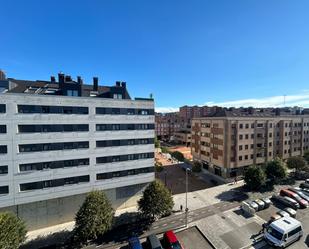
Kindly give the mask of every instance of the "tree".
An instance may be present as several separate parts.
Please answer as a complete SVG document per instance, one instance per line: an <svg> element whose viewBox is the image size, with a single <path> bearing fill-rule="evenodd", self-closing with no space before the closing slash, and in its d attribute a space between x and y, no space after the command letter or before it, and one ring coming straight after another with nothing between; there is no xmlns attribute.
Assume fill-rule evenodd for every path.
<svg viewBox="0 0 309 249"><path fill-rule="evenodd" d="M14 214L10 212L2 212L4 213L0 213L0 248L9 249L15 249L19 248L20 244L24 242L26 238L26 235L27 231L24 222Z"/></svg>
<svg viewBox="0 0 309 249"><path fill-rule="evenodd" d="M184 160L184 156L181 152L177 151L175 151L171 153L171 156L177 160L183 162Z"/></svg>
<svg viewBox="0 0 309 249"><path fill-rule="evenodd" d="M277 158L273 160L266 163L265 167L265 171L267 178L271 180L273 182L278 182L278 181L287 177L287 168L284 162L279 158Z"/></svg>
<svg viewBox="0 0 309 249"><path fill-rule="evenodd" d="M265 185L266 181L266 177L265 173L261 167L253 165L254 166L251 166L245 171L244 176L244 180L247 187L252 190L257 190L264 185Z"/></svg>
<svg viewBox="0 0 309 249"><path fill-rule="evenodd" d="M156 162L155 165L155 171L158 172L162 172L164 170L163 165L161 162Z"/></svg>
<svg viewBox="0 0 309 249"><path fill-rule="evenodd" d="M111 228L114 214L114 211L110 202L103 191L92 191L87 195L85 200L75 216L74 241L81 243L89 241L87 240L97 239L101 235L102 235L106 232Z"/></svg>
<svg viewBox="0 0 309 249"><path fill-rule="evenodd" d="M165 147L161 147L161 152L164 153L169 153L169 150Z"/></svg>
<svg viewBox="0 0 309 249"><path fill-rule="evenodd" d="M160 181L156 180L155 180L147 186L148 187L144 190L143 195L139 201L138 202L138 208L139 210L144 216L152 218L163 217L161 216L169 215L173 209L174 203L171 193Z"/></svg>
<svg viewBox="0 0 309 249"><path fill-rule="evenodd" d="M155 148L159 148L160 146L160 142L157 138L156 136L154 141L155 145Z"/></svg>
<svg viewBox="0 0 309 249"><path fill-rule="evenodd" d="M306 161L308 165L309 163L309 150L308 150L304 152L304 158Z"/></svg>
<svg viewBox="0 0 309 249"><path fill-rule="evenodd" d="M192 171L197 173L201 172L202 168L202 166L200 162L196 161L194 161L192 169Z"/></svg>
<svg viewBox="0 0 309 249"><path fill-rule="evenodd" d="M306 168L306 162L304 158L299 156L296 156L288 158L287 163L288 168L293 169L295 169L296 172L300 171Z"/></svg>

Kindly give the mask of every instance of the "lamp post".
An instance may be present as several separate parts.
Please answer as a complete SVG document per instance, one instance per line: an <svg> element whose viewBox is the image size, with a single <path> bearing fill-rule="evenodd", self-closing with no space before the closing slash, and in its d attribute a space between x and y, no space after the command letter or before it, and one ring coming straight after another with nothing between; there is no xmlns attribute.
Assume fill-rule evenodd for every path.
<svg viewBox="0 0 309 249"><path fill-rule="evenodd" d="M186 200L185 217L186 227L188 227L188 202L187 198L188 190L188 172L191 171L189 168L186 168L186 194L185 196Z"/></svg>

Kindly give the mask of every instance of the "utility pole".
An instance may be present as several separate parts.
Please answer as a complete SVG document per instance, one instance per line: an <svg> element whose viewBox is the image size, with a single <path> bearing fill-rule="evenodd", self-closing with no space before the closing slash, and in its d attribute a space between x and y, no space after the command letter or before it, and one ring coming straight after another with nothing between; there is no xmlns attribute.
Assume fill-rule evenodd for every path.
<svg viewBox="0 0 309 249"><path fill-rule="evenodd" d="M186 201L185 216L186 223L186 227L188 227L188 202L187 198L188 190L188 172L191 170L188 168L186 168L186 197L185 195Z"/></svg>

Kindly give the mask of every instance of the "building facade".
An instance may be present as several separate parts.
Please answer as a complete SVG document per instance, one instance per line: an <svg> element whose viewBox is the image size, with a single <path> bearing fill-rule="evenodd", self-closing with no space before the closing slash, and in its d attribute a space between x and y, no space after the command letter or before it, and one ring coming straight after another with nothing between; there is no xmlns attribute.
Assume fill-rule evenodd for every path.
<svg viewBox="0 0 309 249"><path fill-rule="evenodd" d="M260 115L234 116L197 118L192 120L192 141L191 146L193 159L202 163L204 169L224 178L228 178L243 174L244 170L251 165L259 165L278 157L286 159L292 156L296 156L303 155L304 151L309 149L309 115L293 115L287 116L265 115L261 114Z"/></svg>
<svg viewBox="0 0 309 249"><path fill-rule="evenodd" d="M116 83L116 87L103 87L97 85L97 79L94 79L94 85L90 86L64 78L62 83L51 80L50 82L33 82L8 79L10 85L14 87L0 94L0 211L8 210L12 211L25 220L29 230L36 229L73 220L75 214L88 192L92 190L104 190L116 209L134 206L139 198L141 193L147 184L154 180L154 102L150 99L131 99L127 92L125 84Z"/></svg>

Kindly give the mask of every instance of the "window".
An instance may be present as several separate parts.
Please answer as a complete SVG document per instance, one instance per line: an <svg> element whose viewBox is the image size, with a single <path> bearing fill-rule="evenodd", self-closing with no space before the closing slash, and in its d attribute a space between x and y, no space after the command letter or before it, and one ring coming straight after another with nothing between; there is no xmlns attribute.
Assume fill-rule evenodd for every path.
<svg viewBox="0 0 309 249"><path fill-rule="evenodd" d="M245 128L248 129L249 128L249 124L245 124Z"/></svg>
<svg viewBox="0 0 309 249"><path fill-rule="evenodd" d="M7 146L5 145L0 145L0 154L6 154L7 152Z"/></svg>
<svg viewBox="0 0 309 249"><path fill-rule="evenodd" d="M243 146L241 145L239 145L239 150L242 150L243 148Z"/></svg>
<svg viewBox="0 0 309 249"><path fill-rule="evenodd" d="M243 135L241 133L239 136L240 141L241 140L243 139Z"/></svg>
<svg viewBox="0 0 309 249"><path fill-rule="evenodd" d="M97 174L96 177L97 180L104 180L113 178L124 177L134 175L150 173L154 172L154 167L147 167L145 168L141 168L128 170L112 172L104 173Z"/></svg>
<svg viewBox="0 0 309 249"><path fill-rule="evenodd" d="M249 139L249 134L246 134L245 137L245 139Z"/></svg>
<svg viewBox="0 0 309 249"><path fill-rule="evenodd" d="M0 125L0 133L6 133L7 132L6 125Z"/></svg>
<svg viewBox="0 0 309 249"><path fill-rule="evenodd" d="M239 156L239 161L242 161L242 156Z"/></svg>
<svg viewBox="0 0 309 249"><path fill-rule="evenodd" d="M259 128L263 128L264 127L263 123L258 123L260 124L257 124L258 129Z"/></svg>
<svg viewBox="0 0 309 249"><path fill-rule="evenodd" d="M78 90L67 90L67 96L78 96Z"/></svg>
<svg viewBox="0 0 309 249"><path fill-rule="evenodd" d="M122 94L118 94L114 93L113 95L113 99L122 99Z"/></svg>
<svg viewBox="0 0 309 249"><path fill-rule="evenodd" d="M80 149L89 148L89 142L87 141L83 141L79 142L70 142L58 143L54 143L34 144L27 144L19 145L19 151L20 153L25 152L29 152L48 151L59 150L63 150Z"/></svg>
<svg viewBox="0 0 309 249"><path fill-rule="evenodd" d="M248 155L245 155L245 160L248 160Z"/></svg>
<svg viewBox="0 0 309 249"><path fill-rule="evenodd" d="M8 174L8 166L0 166L0 175Z"/></svg>
<svg viewBox="0 0 309 249"><path fill-rule="evenodd" d="M269 125L269 126L271 129L273 125L272 124L271 122Z"/></svg>
<svg viewBox="0 0 309 249"><path fill-rule="evenodd" d="M50 106L30 105L18 105L18 113L29 114L33 113L50 114L80 114L84 115L88 114L88 107L68 106Z"/></svg>
<svg viewBox="0 0 309 249"><path fill-rule="evenodd" d="M245 148L246 150L250 148L249 147L248 145L245 145Z"/></svg>
<svg viewBox="0 0 309 249"><path fill-rule="evenodd" d="M242 129L243 128L243 124L239 124L239 128Z"/></svg>
<svg viewBox="0 0 309 249"><path fill-rule="evenodd" d="M96 141L96 147L105 147L122 146L136 145L143 144L154 144L154 139L149 138L145 138L143 139L132 139L126 140L128 139L118 140L108 140Z"/></svg>
<svg viewBox="0 0 309 249"><path fill-rule="evenodd" d="M255 126L253 122L251 125L251 128L254 128Z"/></svg>
<svg viewBox="0 0 309 249"><path fill-rule="evenodd" d="M84 176L79 176L66 178L56 179L44 181L35 182L20 184L20 191L26 191L40 189L55 187L67 185L76 184L85 182L89 182L90 178L89 175L82 175Z"/></svg>
<svg viewBox="0 0 309 249"><path fill-rule="evenodd" d="M124 130L151 130L155 128L155 125L153 124L96 124L96 131L107 131Z"/></svg>
<svg viewBox="0 0 309 249"><path fill-rule="evenodd" d="M89 131L89 125L87 124L55 124L51 125L18 125L19 134L20 133L39 133L44 132L42 133L53 132L85 132Z"/></svg>
<svg viewBox="0 0 309 249"><path fill-rule="evenodd" d="M9 186L0 186L0 195L7 194L9 193Z"/></svg>
<svg viewBox="0 0 309 249"><path fill-rule="evenodd" d="M4 104L0 104L0 113L6 113L6 105Z"/></svg>
<svg viewBox="0 0 309 249"><path fill-rule="evenodd" d="M84 158L82 159L62 160L62 161L42 162L36 163L20 164L19 167L20 172L29 171L40 170L49 169L53 169L69 167L75 167L80 166L89 165L89 158Z"/></svg>
<svg viewBox="0 0 309 249"><path fill-rule="evenodd" d="M154 154L153 152L149 152L149 153L129 154L123 155L110 156L102 157L97 157L96 159L96 163L99 164L116 162L134 160L138 160L145 159L154 158Z"/></svg>

